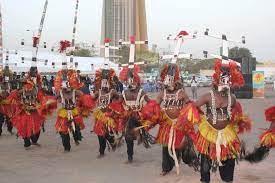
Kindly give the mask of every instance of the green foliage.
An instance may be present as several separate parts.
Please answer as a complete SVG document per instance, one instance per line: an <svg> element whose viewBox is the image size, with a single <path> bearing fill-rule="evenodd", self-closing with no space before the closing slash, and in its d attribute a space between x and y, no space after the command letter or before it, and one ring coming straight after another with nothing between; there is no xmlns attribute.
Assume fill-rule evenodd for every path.
<svg viewBox="0 0 275 183"><path fill-rule="evenodd" d="M92 57L90 50L86 49L77 49L79 50L75 50L73 53L74 57L75 56L82 57ZM71 51L68 55L71 55L72 53Z"/></svg>
<svg viewBox="0 0 275 183"><path fill-rule="evenodd" d="M151 73L153 69L159 70L158 66L159 68L159 64L157 63L150 63L148 64L147 64L141 67L144 72L147 73Z"/></svg>
<svg viewBox="0 0 275 183"><path fill-rule="evenodd" d="M232 58L241 58L245 57L250 58L252 57L252 54L249 49L245 48L234 47L230 49L229 52L229 57Z"/></svg>
<svg viewBox="0 0 275 183"><path fill-rule="evenodd" d="M144 51L140 52L136 52L136 57L135 62L146 61L148 63L157 63L158 59L158 55L159 54L148 51ZM119 59L119 63L124 64L128 63L129 59L129 51L130 51L129 47L125 46L124 46L118 51L118 55L122 57L122 58Z"/></svg>
<svg viewBox="0 0 275 183"><path fill-rule="evenodd" d="M205 70L209 70L213 69L214 65L214 59L208 59L204 60L198 59L191 60L187 59L182 59L179 61L181 69L184 72L186 72L194 74L199 73L201 69Z"/></svg>
<svg viewBox="0 0 275 183"><path fill-rule="evenodd" d="M251 52L248 48L244 48L234 47L230 49L229 52L229 57L232 58L244 58L242 57L252 58L253 56ZM261 63L256 61L256 64L263 64Z"/></svg>
<svg viewBox="0 0 275 183"><path fill-rule="evenodd" d="M187 59L182 59L178 61L181 68L181 71L186 72L193 74L196 74L200 72L200 70L213 70L214 68L214 64L215 60L214 58L212 59L195 59L191 60ZM145 52L137 52L136 55L136 62L143 61L147 61L147 65L141 67L144 71L144 72L148 73L152 71L152 69L156 69L160 70L163 66L164 63L159 63L159 54L148 51L143 51ZM250 58L253 57L252 54L249 49L245 48L234 47L229 50L229 57L232 58L239 58L246 57ZM123 56L119 60L120 63L128 63L129 57L129 47L123 46L119 51L119 56Z"/></svg>
<svg viewBox="0 0 275 183"><path fill-rule="evenodd" d="M118 50L118 56L121 56L121 58L119 58L119 63L122 64L127 64L129 60L129 51L130 51L129 47L125 46L122 46L122 48Z"/></svg>
<svg viewBox="0 0 275 183"><path fill-rule="evenodd" d="M190 73L199 73L201 69L202 70L212 70L214 69L214 65L215 59L204 59L206 60L199 59L189 60L183 59L185 60L180 60L180 64L182 71L186 72L187 71ZM249 49L245 48L234 47L229 50L229 57L232 58L241 58L246 57L251 58L253 57L252 54Z"/></svg>
<svg viewBox="0 0 275 183"><path fill-rule="evenodd" d="M156 53L148 51L143 51L141 52L137 52L136 56L136 60L137 62L141 61L145 61L149 63L147 64L152 63L157 63L159 58L159 55Z"/></svg>

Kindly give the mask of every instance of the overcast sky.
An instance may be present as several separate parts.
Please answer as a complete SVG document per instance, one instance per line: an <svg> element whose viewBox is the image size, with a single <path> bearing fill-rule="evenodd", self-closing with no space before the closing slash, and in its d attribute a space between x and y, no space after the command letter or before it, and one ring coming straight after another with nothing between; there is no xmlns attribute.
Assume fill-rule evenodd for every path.
<svg viewBox="0 0 275 183"><path fill-rule="evenodd" d="M146 0L147 20L148 24L149 42L158 44L159 48L167 48L170 44L173 48L173 43L166 42L165 37L169 34L176 34L179 30L198 31L202 34L206 27L210 28L210 31L216 34L226 33L228 37L236 40L240 40L241 36L245 35L247 39L247 46L259 60L275 60L275 0L175 0ZM14 48L19 45L22 38L27 38L32 35L24 30L28 29L38 29L43 7L45 0L0 0L2 8L4 39L4 47ZM57 41L63 39L67 39L71 40L75 0L49 0L48 12L46 17L42 39L52 44ZM99 43L100 39L102 7L102 0L80 0L79 11L79 17L77 35L77 40L93 43ZM209 50L216 53L221 42L200 36L197 40L188 40L184 47L184 51L192 53L196 56L201 56L202 50ZM235 44L230 45L235 47Z"/></svg>

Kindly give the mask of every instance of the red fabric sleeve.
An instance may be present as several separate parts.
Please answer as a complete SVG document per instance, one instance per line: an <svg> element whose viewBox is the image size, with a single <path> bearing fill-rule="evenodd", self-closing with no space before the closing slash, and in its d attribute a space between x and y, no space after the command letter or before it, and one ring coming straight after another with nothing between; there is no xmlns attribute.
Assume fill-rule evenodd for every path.
<svg viewBox="0 0 275 183"><path fill-rule="evenodd" d="M108 105L109 109L118 114L122 114L124 111L123 104L121 103L124 103L119 101L115 101L113 102L112 102Z"/></svg>
<svg viewBox="0 0 275 183"><path fill-rule="evenodd" d="M161 116L161 109L159 104L154 100L151 100L142 108L141 113L141 117L144 121L145 120L152 122L152 124L156 124L158 123Z"/></svg>
<svg viewBox="0 0 275 183"><path fill-rule="evenodd" d="M22 107L21 102L19 95L19 91L17 90L13 90L7 98L0 103L2 103L0 107L0 111L4 114L8 116L10 118L14 117L22 111Z"/></svg>
<svg viewBox="0 0 275 183"><path fill-rule="evenodd" d="M95 109L96 103L92 96L88 94L82 94L79 98L78 102L78 106L83 116L84 117L88 117L90 114L91 110Z"/></svg>
<svg viewBox="0 0 275 183"><path fill-rule="evenodd" d="M200 117L201 110L196 106L194 102L191 102L184 107L183 107L178 118L178 120L175 126L175 128L180 130L187 134L194 140L195 138L195 130L194 125L200 122L201 120L201 115Z"/></svg>
<svg viewBox="0 0 275 183"><path fill-rule="evenodd" d="M91 110L95 108L96 104L96 103L92 96L88 94L84 94L80 96L79 101L80 106L84 108L89 109Z"/></svg>
<svg viewBox="0 0 275 183"><path fill-rule="evenodd" d="M271 107L265 110L265 113L266 121L273 122L275 122L275 106Z"/></svg>
<svg viewBox="0 0 275 183"><path fill-rule="evenodd" d="M39 108L38 109L38 113L43 116L49 115L52 114L57 107L57 101L55 97L53 96L42 96L41 94L40 98L40 102L41 104Z"/></svg>
<svg viewBox="0 0 275 183"><path fill-rule="evenodd" d="M13 90L7 98L8 101L11 102L15 102L16 103L20 101L19 92L18 90Z"/></svg>
<svg viewBox="0 0 275 183"><path fill-rule="evenodd" d="M38 101L42 101L45 96L44 92L41 90L39 90L37 94L37 97Z"/></svg>
<svg viewBox="0 0 275 183"><path fill-rule="evenodd" d="M272 148L275 148L275 129L270 129L268 130L261 135L260 138L261 145Z"/></svg>

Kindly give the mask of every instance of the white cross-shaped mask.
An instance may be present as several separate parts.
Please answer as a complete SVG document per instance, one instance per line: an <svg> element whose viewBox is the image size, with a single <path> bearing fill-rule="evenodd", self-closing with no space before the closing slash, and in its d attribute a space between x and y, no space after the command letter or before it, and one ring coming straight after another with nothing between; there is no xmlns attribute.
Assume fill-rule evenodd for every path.
<svg viewBox="0 0 275 183"><path fill-rule="evenodd" d="M167 86L172 86L174 82L174 76L168 75L167 74L164 81L164 85Z"/></svg>
<svg viewBox="0 0 275 183"><path fill-rule="evenodd" d="M218 91L220 92L226 90L224 89L229 89L230 87L230 76L228 75L224 75L220 77L220 82L218 86Z"/></svg>
<svg viewBox="0 0 275 183"><path fill-rule="evenodd" d="M101 89L105 88L109 88L109 83L107 79L102 79L101 84Z"/></svg>

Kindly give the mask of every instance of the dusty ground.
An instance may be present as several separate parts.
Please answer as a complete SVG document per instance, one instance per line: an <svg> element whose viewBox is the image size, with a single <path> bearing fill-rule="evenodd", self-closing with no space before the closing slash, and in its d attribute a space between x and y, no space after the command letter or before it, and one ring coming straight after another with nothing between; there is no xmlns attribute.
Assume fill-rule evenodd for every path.
<svg viewBox="0 0 275 183"><path fill-rule="evenodd" d="M8 135L5 131L2 137L0 137L0 183L58 183L62 182L71 183L108 183L112 182L127 183L125 182L138 183L146 182L155 183L165 183L184 182L195 183L199 182L199 174L194 172L191 168L185 166L181 166L181 172L180 176L176 176L175 170L165 177L160 177L161 167L161 148L158 144L148 150L141 146L135 146L135 161L132 165L124 164L127 157L125 145L116 151L111 153L107 152L103 159L96 159L98 152L97 136L90 133L91 125L90 119L86 121L87 127L84 131L84 139L80 146L76 146L72 145L72 152L64 154L59 135L55 133L54 126L55 115L47 121L46 128L46 133L42 133L40 140L42 148L33 147L28 151L24 150L22 139L17 139L13 136ZM272 150L269 157L263 163L251 165L245 162L240 162L235 171L235 182L242 183L270 183L275 181L275 150ZM242 137L247 143L250 150L257 143L258 137L261 132L260 128L264 128L268 127L268 123L264 122L264 109L275 104L275 92L268 89L265 99L241 100L241 102L244 106L245 112L249 114L255 123L251 133ZM218 173L212 175L212 182L221 182ZM204 93L206 89L200 89L200 93Z"/></svg>

